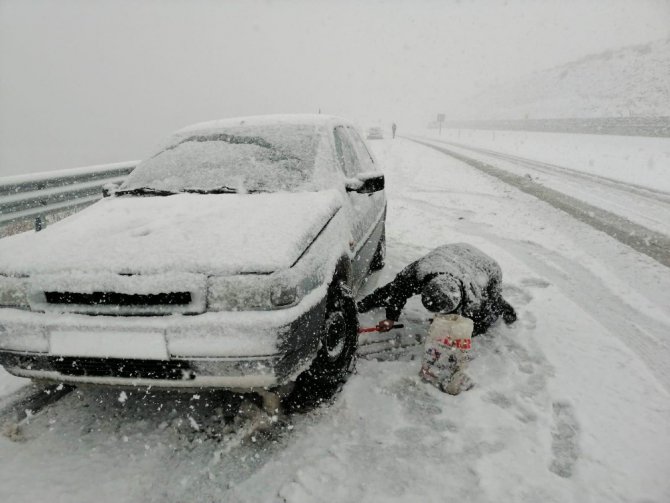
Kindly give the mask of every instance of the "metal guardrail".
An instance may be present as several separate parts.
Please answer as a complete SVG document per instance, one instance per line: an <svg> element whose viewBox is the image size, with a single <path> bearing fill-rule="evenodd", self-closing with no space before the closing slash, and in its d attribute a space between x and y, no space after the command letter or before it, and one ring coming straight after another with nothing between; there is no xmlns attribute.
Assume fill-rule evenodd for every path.
<svg viewBox="0 0 670 503"><path fill-rule="evenodd" d="M36 219L40 219L45 223L50 223L75 212L99 200L102 196L102 187L109 183L122 182L137 164L137 161L50 172L0 178L0 238L34 228Z"/></svg>

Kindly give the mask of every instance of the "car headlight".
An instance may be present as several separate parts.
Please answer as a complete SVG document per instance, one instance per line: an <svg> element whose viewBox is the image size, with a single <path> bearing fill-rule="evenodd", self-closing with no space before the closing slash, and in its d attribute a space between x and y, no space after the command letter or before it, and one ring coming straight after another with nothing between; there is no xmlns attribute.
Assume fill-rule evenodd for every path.
<svg viewBox="0 0 670 503"><path fill-rule="evenodd" d="M20 278L0 275L0 307L13 307L26 309L29 307L28 290L27 280L24 278Z"/></svg>
<svg viewBox="0 0 670 503"><path fill-rule="evenodd" d="M289 286L279 284L281 285L275 285L271 288L270 299L273 306L278 307L287 307L295 304L298 298L298 287L293 285Z"/></svg>
<svg viewBox="0 0 670 503"><path fill-rule="evenodd" d="M239 275L227 277L209 277L207 288L207 309L213 311L235 311L258 310L269 310L289 307L295 305L304 297L305 293L311 289L305 280L294 284L284 278L280 278L273 275Z"/></svg>

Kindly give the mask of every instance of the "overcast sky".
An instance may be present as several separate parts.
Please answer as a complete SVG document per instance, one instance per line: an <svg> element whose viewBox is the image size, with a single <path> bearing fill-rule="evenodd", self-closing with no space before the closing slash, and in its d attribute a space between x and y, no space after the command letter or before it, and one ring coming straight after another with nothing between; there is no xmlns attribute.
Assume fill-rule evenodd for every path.
<svg viewBox="0 0 670 503"><path fill-rule="evenodd" d="M168 133L190 123L217 118L268 113L323 112L386 125L395 119L401 128L424 124L451 104L490 85L611 48L656 40L670 35L670 0L438 1L407 0L365 1L252 1L0 0L0 176L136 159L146 155Z"/></svg>

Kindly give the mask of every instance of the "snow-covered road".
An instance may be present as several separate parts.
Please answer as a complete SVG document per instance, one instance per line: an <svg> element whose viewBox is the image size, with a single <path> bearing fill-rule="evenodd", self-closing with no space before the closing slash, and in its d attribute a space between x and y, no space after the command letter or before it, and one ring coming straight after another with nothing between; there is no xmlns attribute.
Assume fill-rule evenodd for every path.
<svg viewBox="0 0 670 503"><path fill-rule="evenodd" d="M643 226L666 235L670 234L670 192L620 181L604 176L590 174L553 164L527 159L519 156L497 152L493 150L474 147L452 142L444 142L438 140L437 144L445 144L467 154L484 154L478 158L494 158L497 165L501 165L512 172L526 177L532 180L570 195L593 202L599 207L632 220Z"/></svg>
<svg viewBox="0 0 670 503"><path fill-rule="evenodd" d="M358 370L331 405L275 423L267 434L253 433L249 419L224 426L217 395L124 394L86 389L69 394L17 428L10 426L0 438L0 501L127 502L133 501L328 502L448 501L659 502L670 501L670 308L670 269L541 201L440 152L403 139L377 141L371 144L386 167L389 208L387 225L388 265L366 286L366 291L391 279L405 264L443 242L467 241L500 261L504 273L505 293L520 315L512 326L498 325L474 341L475 358L470 371L477 387L455 398L441 393L418 380L417 348L407 350L397 361L359 360ZM411 332L425 327L426 312L415 299L408 304L403 320ZM372 324L382 315L373 313L361 318L361 325ZM0 389L17 384L0 374Z"/></svg>
<svg viewBox="0 0 670 503"><path fill-rule="evenodd" d="M485 162L493 160L495 164L514 174L527 177L529 180L589 203L599 208L630 220L653 231L670 236L670 191L660 190L653 186L644 186L618 180L605 176L587 173L566 167L526 158L511 154L449 141L431 139L434 145L449 148L454 152L463 154Z"/></svg>

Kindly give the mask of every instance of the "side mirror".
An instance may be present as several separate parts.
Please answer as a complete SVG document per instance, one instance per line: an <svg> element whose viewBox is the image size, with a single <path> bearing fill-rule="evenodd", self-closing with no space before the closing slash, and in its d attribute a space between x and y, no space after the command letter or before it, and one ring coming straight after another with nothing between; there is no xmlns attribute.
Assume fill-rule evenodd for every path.
<svg viewBox="0 0 670 503"><path fill-rule="evenodd" d="M384 190L385 186L385 178L383 174L379 173L362 173L357 176L358 177L347 179L346 184L346 192L355 192L363 194L372 193Z"/></svg>
<svg viewBox="0 0 670 503"><path fill-rule="evenodd" d="M114 195L119 188L121 184L121 182L115 182L117 183L109 182L111 183L104 184L102 187L102 194L104 198L107 197Z"/></svg>

